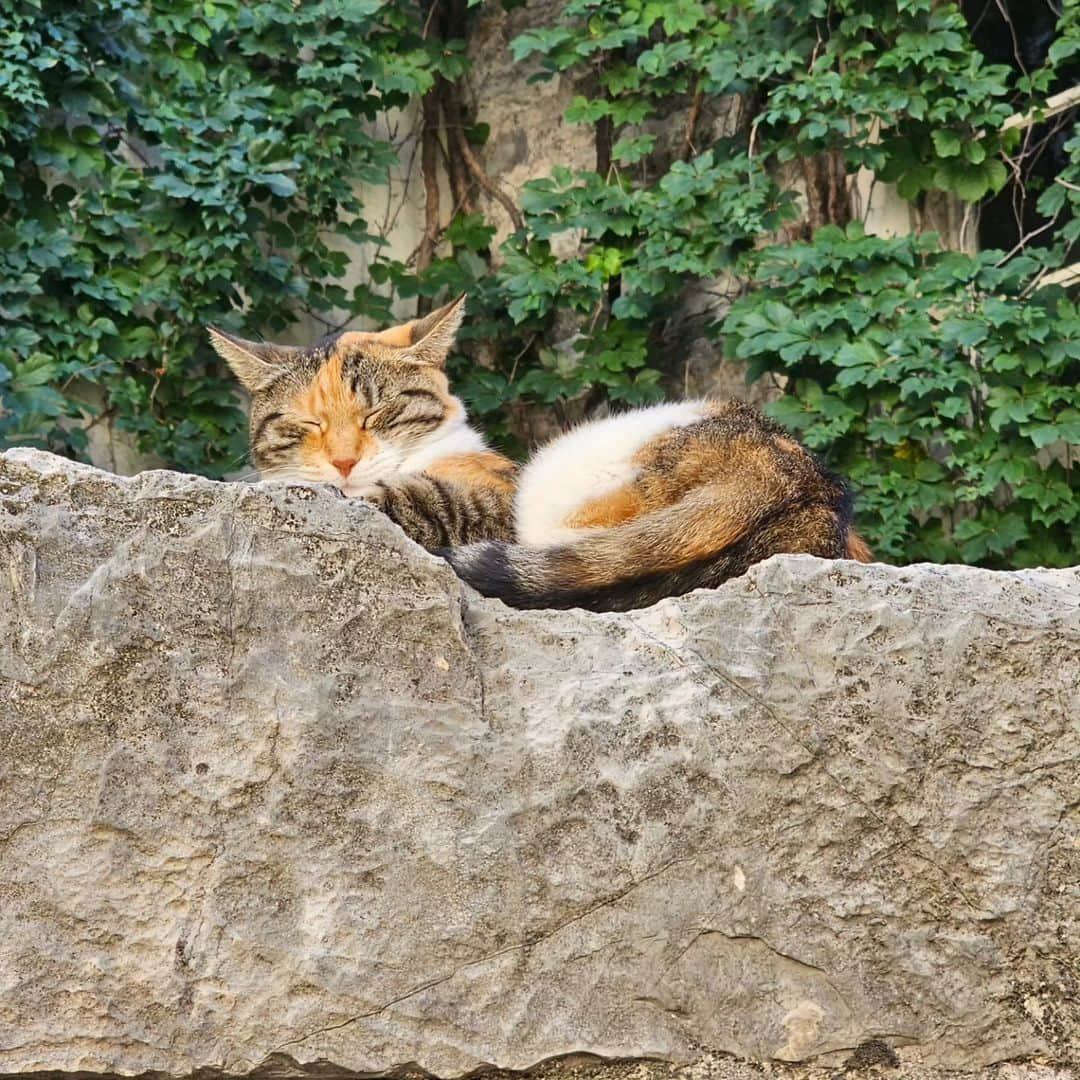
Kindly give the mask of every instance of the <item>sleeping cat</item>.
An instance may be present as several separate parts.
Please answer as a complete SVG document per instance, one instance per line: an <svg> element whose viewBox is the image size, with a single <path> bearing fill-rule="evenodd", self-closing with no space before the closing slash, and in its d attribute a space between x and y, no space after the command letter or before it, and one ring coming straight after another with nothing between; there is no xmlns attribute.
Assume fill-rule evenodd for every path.
<svg viewBox="0 0 1080 1080"><path fill-rule="evenodd" d="M251 454L263 477L334 483L346 495L363 497L379 506L415 540L446 558L467 583L514 606L626 610L725 581L776 552L870 561L870 551L852 528L852 497L845 483L779 426L741 402L690 401L655 406L584 424L543 447L516 479L514 463L490 450L467 423L462 403L451 395L442 369L463 315L463 297L421 319L377 333L345 333L305 349L250 343L211 329L213 344L252 394Z"/></svg>
<svg viewBox="0 0 1080 1080"><path fill-rule="evenodd" d="M464 314L464 296L425 317L378 333L343 333L306 348L248 342L210 327L211 342L251 395L250 457L263 478L332 483L346 495L362 497L376 504L415 540L430 549L490 539L511 539L516 464L487 447L482 436L468 425L463 404L450 393L443 367Z"/></svg>

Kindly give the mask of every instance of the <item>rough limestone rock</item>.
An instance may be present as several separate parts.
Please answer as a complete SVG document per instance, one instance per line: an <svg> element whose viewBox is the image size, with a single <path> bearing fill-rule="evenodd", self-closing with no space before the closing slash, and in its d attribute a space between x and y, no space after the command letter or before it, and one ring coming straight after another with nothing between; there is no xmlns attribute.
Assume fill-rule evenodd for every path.
<svg viewBox="0 0 1080 1080"><path fill-rule="evenodd" d="M226 485L160 471L125 480L37 452L11 451L0 463L0 1074L51 1070L117 1073L316 1068L378 1073L411 1065L447 1077L479 1068L529 1069L564 1054L655 1061L609 1075L750 1076L725 1053L757 1061L906 1063L917 1071L1002 1065L1001 1077L1073 1075L1080 1022L1080 573L831 563L803 557L775 558L728 585L627 615L518 612L479 598L370 508L306 486Z"/></svg>

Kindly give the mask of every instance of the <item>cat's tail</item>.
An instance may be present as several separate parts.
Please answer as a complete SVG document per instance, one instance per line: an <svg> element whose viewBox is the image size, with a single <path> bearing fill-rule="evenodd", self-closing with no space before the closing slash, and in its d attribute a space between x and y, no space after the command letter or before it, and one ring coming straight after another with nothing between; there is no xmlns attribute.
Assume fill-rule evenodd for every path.
<svg viewBox="0 0 1080 1080"><path fill-rule="evenodd" d="M481 593L520 608L586 608L594 610L627 610L646 606L665 596L678 595L700 587L714 587L776 552L800 552L835 558L869 558L869 548L850 528L845 506L799 505L777 494L777 499L755 499L749 490L735 494L725 485L726 490L699 488L678 503L612 527L585 530L565 544L542 548L491 541L440 551L462 578Z"/></svg>
<svg viewBox="0 0 1080 1080"><path fill-rule="evenodd" d="M847 534L846 551L846 558L865 563L873 562L873 553L866 541L853 530L849 530Z"/></svg>

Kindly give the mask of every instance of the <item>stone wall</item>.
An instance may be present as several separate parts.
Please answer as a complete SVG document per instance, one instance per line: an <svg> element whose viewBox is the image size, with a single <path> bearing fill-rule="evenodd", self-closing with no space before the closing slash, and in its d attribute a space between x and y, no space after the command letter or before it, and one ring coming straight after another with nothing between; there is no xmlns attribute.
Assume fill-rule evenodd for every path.
<svg viewBox="0 0 1080 1080"><path fill-rule="evenodd" d="M912 1079L971 1069L1004 1078L1075 1076L1080 1015L1080 571L991 572L961 567L868 565L777 557L727 585L626 615L514 611L478 597L371 508L304 485L226 485L160 471L126 480L36 452L12 451L0 466L0 1073L429 1073L446 1078L489 1067L559 1076L682 1078L828 1075L828 1069L899 1065Z"/></svg>

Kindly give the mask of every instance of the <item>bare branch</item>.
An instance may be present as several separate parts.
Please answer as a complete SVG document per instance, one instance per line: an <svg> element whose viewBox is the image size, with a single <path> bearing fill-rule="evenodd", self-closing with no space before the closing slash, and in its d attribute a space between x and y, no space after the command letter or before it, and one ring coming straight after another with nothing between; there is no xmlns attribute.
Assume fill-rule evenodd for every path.
<svg viewBox="0 0 1080 1080"><path fill-rule="evenodd" d="M434 86L422 99L423 125L421 135L421 165L425 194L425 231L417 256L416 271L419 275L430 266L440 230L440 199L438 169L439 148L438 144L439 112L437 90Z"/></svg>
<svg viewBox="0 0 1080 1080"><path fill-rule="evenodd" d="M1069 287L1080 284L1080 263L1075 263L1068 266L1063 267L1042 277L1037 287L1041 288L1050 285L1060 285L1064 287Z"/></svg>
<svg viewBox="0 0 1080 1080"><path fill-rule="evenodd" d="M499 202L510 218L515 231L524 231L524 221L520 212L513 202L489 176L472 149L465 134L460 103L456 95L456 88L447 82L443 99L443 109L447 124L447 136L472 179L489 197Z"/></svg>
<svg viewBox="0 0 1080 1080"><path fill-rule="evenodd" d="M1066 111L1080 104L1080 85L1049 97L1044 105L1028 112L1015 114L1007 119L1002 126L1002 131L1017 128L1026 128Z"/></svg>
<svg viewBox="0 0 1080 1080"><path fill-rule="evenodd" d="M689 161L693 156L695 149L694 137L704 98L704 92L699 82L696 88L689 109L685 126L682 152L681 156L683 161Z"/></svg>

